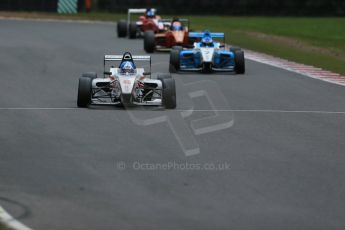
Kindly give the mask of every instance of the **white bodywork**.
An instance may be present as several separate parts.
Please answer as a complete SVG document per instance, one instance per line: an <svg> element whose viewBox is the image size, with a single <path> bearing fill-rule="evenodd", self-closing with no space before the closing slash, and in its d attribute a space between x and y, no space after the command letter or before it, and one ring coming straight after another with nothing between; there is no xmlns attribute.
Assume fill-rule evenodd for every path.
<svg viewBox="0 0 345 230"><path fill-rule="evenodd" d="M121 73L120 69L112 67L109 72L111 73L109 77L99 78L93 79L92 84L92 88L95 93L92 99L92 104L117 104L124 102L120 100L125 96L133 98L133 104L144 105L150 104L151 105L162 105L162 99L153 97L155 99L153 100L141 102L134 99L140 99L143 95L142 94L144 89L139 87L139 85L152 84L156 87L151 91L158 91L162 90L162 84L161 80L153 79L144 75L144 68L137 68L134 73ZM117 61L122 60L123 57L118 55L106 55L104 61ZM132 59L134 61L151 61L150 56L133 56ZM104 87L105 84L107 91L102 90L102 86ZM152 92L153 95L155 92Z"/></svg>
<svg viewBox="0 0 345 230"><path fill-rule="evenodd" d="M220 43L216 42L215 42L213 47L201 47L197 44L199 43L194 43L194 50L198 52L199 50L202 56L202 62L208 62L212 64L215 51L220 49Z"/></svg>
<svg viewBox="0 0 345 230"><path fill-rule="evenodd" d="M211 62L213 61L214 49L215 48L200 48L200 50L202 57L203 62Z"/></svg>

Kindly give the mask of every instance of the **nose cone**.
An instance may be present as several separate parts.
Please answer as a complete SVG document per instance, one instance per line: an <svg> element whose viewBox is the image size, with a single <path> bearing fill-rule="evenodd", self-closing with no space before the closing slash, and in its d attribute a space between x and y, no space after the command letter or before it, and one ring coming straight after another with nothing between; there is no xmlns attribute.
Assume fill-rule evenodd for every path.
<svg viewBox="0 0 345 230"><path fill-rule="evenodd" d="M174 37L176 43L181 43L179 44L183 43L184 39L185 32L183 31L175 31L172 33Z"/></svg>

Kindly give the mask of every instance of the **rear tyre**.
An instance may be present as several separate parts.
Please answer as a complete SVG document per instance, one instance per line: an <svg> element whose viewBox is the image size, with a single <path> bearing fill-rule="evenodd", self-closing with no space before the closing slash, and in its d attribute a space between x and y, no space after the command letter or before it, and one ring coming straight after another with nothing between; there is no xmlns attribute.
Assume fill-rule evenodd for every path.
<svg viewBox="0 0 345 230"><path fill-rule="evenodd" d="M118 22L117 25L117 31L118 37L126 37L127 35L127 22L123 20L122 20Z"/></svg>
<svg viewBox="0 0 345 230"><path fill-rule="evenodd" d="M175 80L171 78L167 78L165 79L161 79L163 88L162 91L162 102L163 106L167 109L175 109L176 107L176 93Z"/></svg>
<svg viewBox="0 0 345 230"><path fill-rule="evenodd" d="M144 32L144 50L148 53L153 53L155 49L156 44L155 43L155 35L153 31L151 30Z"/></svg>
<svg viewBox="0 0 345 230"><path fill-rule="evenodd" d="M236 51L235 52L235 72L238 74L244 74L245 72L245 63L244 52L242 50L238 50Z"/></svg>
<svg viewBox="0 0 345 230"><path fill-rule="evenodd" d="M86 107L91 103L92 89L92 79L88 77L80 77L79 80L78 90L77 105L79 107Z"/></svg>
<svg viewBox="0 0 345 230"><path fill-rule="evenodd" d="M134 23L130 23L129 26L128 30L129 32L129 38L131 39L135 39L137 36L137 26L135 22Z"/></svg>
<svg viewBox="0 0 345 230"><path fill-rule="evenodd" d="M170 73L177 73L180 69L180 51L176 49L172 49L170 52L169 70Z"/></svg>
<svg viewBox="0 0 345 230"><path fill-rule="evenodd" d="M93 72L89 72L82 74L82 78L83 77L91 78L92 80L96 78L97 78L97 73Z"/></svg>

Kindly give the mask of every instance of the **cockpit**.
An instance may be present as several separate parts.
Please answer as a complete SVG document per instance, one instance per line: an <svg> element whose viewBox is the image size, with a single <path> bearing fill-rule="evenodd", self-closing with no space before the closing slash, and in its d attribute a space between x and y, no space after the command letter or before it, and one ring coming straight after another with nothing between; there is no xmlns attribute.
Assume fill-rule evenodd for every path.
<svg viewBox="0 0 345 230"><path fill-rule="evenodd" d="M119 73L122 74L128 75L132 75L136 73L136 67L133 61L124 61L120 64L119 69Z"/></svg>

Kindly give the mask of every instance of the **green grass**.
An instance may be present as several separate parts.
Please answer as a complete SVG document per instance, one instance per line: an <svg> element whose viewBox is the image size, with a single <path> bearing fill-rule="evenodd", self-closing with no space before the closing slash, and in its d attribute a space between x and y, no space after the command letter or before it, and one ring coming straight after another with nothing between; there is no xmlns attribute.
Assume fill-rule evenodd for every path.
<svg viewBox="0 0 345 230"><path fill-rule="evenodd" d="M286 17L282 18L278 17L212 17L208 18L200 17L192 17L193 21L198 21L197 26L205 27L209 26L216 29L224 29L228 31L240 30L261 32L263 33L300 39L304 41L318 46L339 48L343 51L345 51L345 18L292 18Z"/></svg>
<svg viewBox="0 0 345 230"><path fill-rule="evenodd" d="M10 230L2 224L0 222L0 230Z"/></svg>
<svg viewBox="0 0 345 230"><path fill-rule="evenodd" d="M190 19L191 23L191 28L195 30L201 30L208 29L215 32L225 32L228 43L240 46L246 48L280 57L290 60L320 67L343 74L345 74L345 18L305 18L283 17L251 17L209 16L182 16ZM56 14L25 14L29 17L45 17L94 20L112 21L116 21L122 18L126 18L126 14L97 13L89 14L82 13L77 15L64 15L60 16ZM0 13L1 16L6 13Z"/></svg>

